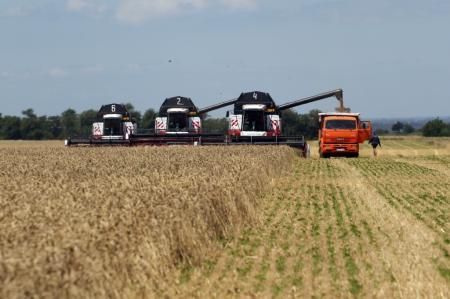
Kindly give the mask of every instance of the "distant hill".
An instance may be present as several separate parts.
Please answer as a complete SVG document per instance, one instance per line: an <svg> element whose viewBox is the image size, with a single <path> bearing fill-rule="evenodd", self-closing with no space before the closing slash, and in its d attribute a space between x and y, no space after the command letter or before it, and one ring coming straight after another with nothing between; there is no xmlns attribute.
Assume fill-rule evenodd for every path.
<svg viewBox="0 0 450 299"><path fill-rule="evenodd" d="M371 119L373 126L374 130L388 130L390 131L392 127L397 121L401 122L405 124L409 124L415 128L416 129L421 129L427 122L436 118L437 117L410 117L406 118L379 118ZM441 119L445 122L450 123L450 116L445 116L447 117L438 117Z"/></svg>

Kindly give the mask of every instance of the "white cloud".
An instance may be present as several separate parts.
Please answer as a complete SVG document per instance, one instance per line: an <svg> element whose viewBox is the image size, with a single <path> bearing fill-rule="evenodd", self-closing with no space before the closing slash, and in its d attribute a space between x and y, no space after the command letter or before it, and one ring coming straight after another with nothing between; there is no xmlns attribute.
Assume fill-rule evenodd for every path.
<svg viewBox="0 0 450 299"><path fill-rule="evenodd" d="M215 4L219 4L221 6L234 9L246 9L256 7L258 0L119 0L119 6L117 10L117 18L121 21L132 23L140 23L148 19L180 13L187 10L195 10L204 9Z"/></svg>
<svg viewBox="0 0 450 299"><path fill-rule="evenodd" d="M130 72L138 72L142 70L143 66L141 64L133 63L132 64L128 64L126 65L126 69Z"/></svg>
<svg viewBox="0 0 450 299"><path fill-rule="evenodd" d="M68 75L67 71L59 67L53 67L47 71L47 74L51 77L55 78L59 78L66 77Z"/></svg>
<svg viewBox="0 0 450 299"><path fill-rule="evenodd" d="M100 73L104 71L104 67L102 65L96 64L98 65L87 66L82 69L83 72L86 73L92 73L90 74L96 73Z"/></svg>
<svg viewBox="0 0 450 299"><path fill-rule="evenodd" d="M89 4L90 3L86 0L68 0L67 4L66 5L67 9L71 11L80 11L86 8Z"/></svg>
<svg viewBox="0 0 450 299"><path fill-rule="evenodd" d="M105 12L107 10L107 6L104 0L67 0L66 5L66 9L70 11L77 12L85 12L97 14L101 14Z"/></svg>
<svg viewBox="0 0 450 299"><path fill-rule="evenodd" d="M257 0L221 0L222 4L227 7L234 9L240 9L245 8L243 9L255 8L257 5Z"/></svg>
<svg viewBox="0 0 450 299"><path fill-rule="evenodd" d="M209 0L121 0L117 12L117 16L119 20L132 23L139 23L149 18L160 16L169 15L188 9L199 9L204 8L208 4Z"/></svg>
<svg viewBox="0 0 450 299"><path fill-rule="evenodd" d="M0 11L0 16L3 17L22 17L29 16L31 13L32 9L31 7L19 6L13 6L15 7L10 7L4 10L5 11Z"/></svg>

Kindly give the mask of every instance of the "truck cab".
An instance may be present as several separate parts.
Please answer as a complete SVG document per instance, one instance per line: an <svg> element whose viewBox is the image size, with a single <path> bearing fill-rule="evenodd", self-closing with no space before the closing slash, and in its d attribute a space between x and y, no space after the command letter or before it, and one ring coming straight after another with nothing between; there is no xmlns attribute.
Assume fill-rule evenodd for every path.
<svg viewBox="0 0 450 299"><path fill-rule="evenodd" d="M372 134L372 127L370 122L366 121L360 121L360 113L347 113L338 112L334 113L319 113L319 152L320 156L325 158L333 156L359 157L359 144L369 139Z"/></svg>

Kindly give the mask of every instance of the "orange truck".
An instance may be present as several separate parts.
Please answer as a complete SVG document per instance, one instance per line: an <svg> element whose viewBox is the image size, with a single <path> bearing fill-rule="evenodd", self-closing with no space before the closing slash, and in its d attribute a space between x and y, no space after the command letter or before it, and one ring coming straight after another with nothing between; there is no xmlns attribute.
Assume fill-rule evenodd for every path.
<svg viewBox="0 0 450 299"><path fill-rule="evenodd" d="M336 112L332 113L319 113L319 153L321 158L328 158L332 156L359 157L359 144L362 143L370 138L372 134L372 129L371 122L367 121L360 121L360 113L353 113Z"/></svg>

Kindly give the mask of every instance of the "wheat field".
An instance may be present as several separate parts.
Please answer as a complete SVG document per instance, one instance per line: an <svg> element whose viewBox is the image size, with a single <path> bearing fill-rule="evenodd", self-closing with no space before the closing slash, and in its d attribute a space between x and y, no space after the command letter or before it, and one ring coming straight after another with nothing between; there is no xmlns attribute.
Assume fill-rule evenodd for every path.
<svg viewBox="0 0 450 299"><path fill-rule="evenodd" d="M450 294L450 139L392 138L382 138L383 146L377 158L371 157L371 149L364 144L359 159L318 159L317 146L313 141L312 159L301 159L294 150L282 147L65 148L56 142L0 142L0 298L161 298L295 298L314 297L337 298L365 297L386 298L448 298Z"/></svg>

